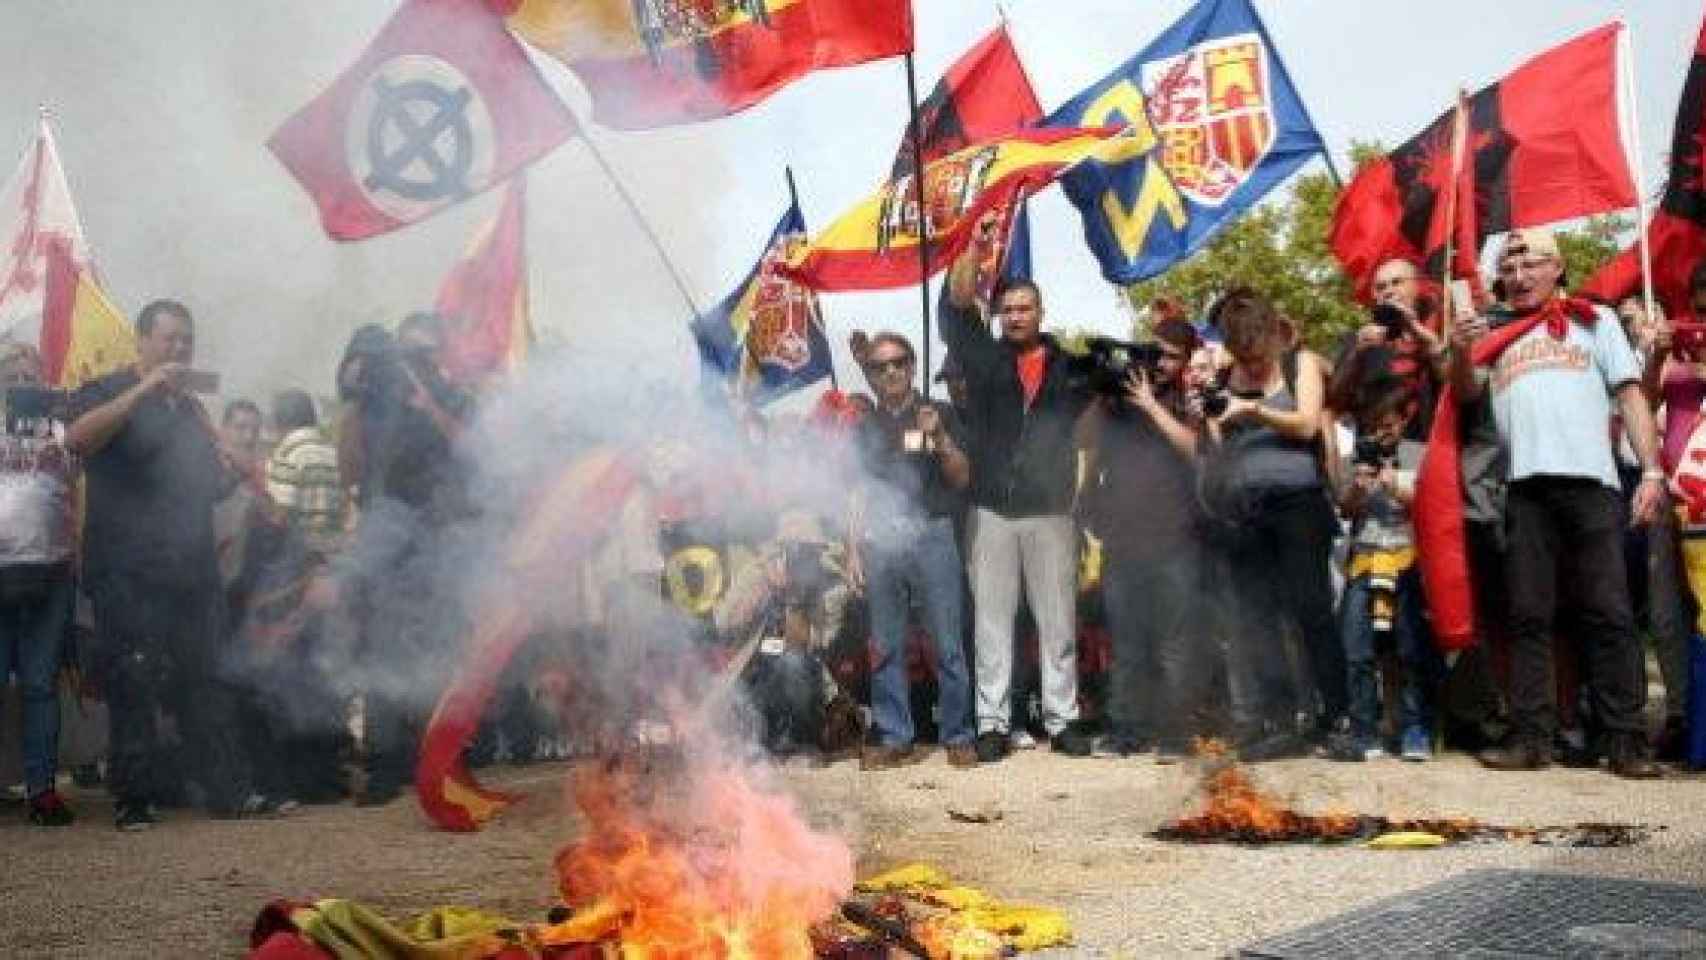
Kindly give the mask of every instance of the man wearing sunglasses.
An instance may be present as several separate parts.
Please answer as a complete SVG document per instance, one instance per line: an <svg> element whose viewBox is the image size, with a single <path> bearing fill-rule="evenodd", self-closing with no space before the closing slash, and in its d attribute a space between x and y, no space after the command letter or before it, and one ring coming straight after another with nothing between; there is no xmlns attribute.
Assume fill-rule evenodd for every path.
<svg viewBox="0 0 1706 960"><path fill-rule="evenodd" d="M878 405L862 426L859 446L868 477L852 535L854 583L864 580L877 652L871 668L872 724L875 744L864 749L860 766L877 770L915 761L922 756L914 747L905 639L911 596L921 600L924 624L935 643L939 722L938 737L953 767L975 767L968 669L962 647L963 611L960 563L953 525L970 479L970 464L962 446L963 431L952 408L925 399L916 389L915 356L910 342L898 333L884 332L872 337L863 366Z"/></svg>
<svg viewBox="0 0 1706 960"><path fill-rule="evenodd" d="M993 216L979 224L977 237L950 272L948 302L943 310L942 334L951 354L957 357L966 378L972 509L968 522L968 571L974 598L977 754L982 763L1003 760L1010 748L1013 629L1022 582L1037 625L1043 724L1055 752L1088 757L1093 742L1079 722L1075 619L1077 537L1073 516L1078 487L1076 430L1090 397L1074 382L1058 344L1040 330L1045 314L1040 288L1028 280L1005 283L996 290L993 309L1000 321L1000 339L993 338L977 313L976 270L997 225Z"/></svg>

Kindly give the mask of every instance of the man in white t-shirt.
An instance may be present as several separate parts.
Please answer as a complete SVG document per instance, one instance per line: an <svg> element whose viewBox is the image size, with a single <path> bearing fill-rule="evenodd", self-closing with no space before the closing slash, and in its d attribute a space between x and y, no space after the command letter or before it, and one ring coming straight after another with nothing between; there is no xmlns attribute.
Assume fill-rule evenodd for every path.
<svg viewBox="0 0 1706 960"><path fill-rule="evenodd" d="M1660 775L1647 755L1643 715L1645 684L1642 651L1636 636L1622 553L1624 518L1610 424L1614 409L1622 415L1643 476L1633 504L1634 521L1644 525L1655 517L1664 497L1653 419L1639 387L1640 366L1616 317L1609 310L1562 298L1564 265L1554 238L1544 230L1512 231L1498 260L1498 275L1513 322L1533 321L1533 328L1501 351L1484 381L1471 378L1473 396L1490 389L1494 418L1509 457L1506 527L1513 739L1504 747L1483 752L1481 762L1492 769L1536 769L1549 765L1556 717L1551 642L1561 620L1575 628L1591 680L1592 701L1604 735L1603 751L1614 774L1639 779Z"/></svg>

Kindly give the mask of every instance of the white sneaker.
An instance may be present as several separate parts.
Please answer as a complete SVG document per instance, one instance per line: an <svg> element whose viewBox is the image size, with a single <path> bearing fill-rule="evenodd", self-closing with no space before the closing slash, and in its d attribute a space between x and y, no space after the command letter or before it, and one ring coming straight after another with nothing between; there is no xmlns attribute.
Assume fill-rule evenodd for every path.
<svg viewBox="0 0 1706 960"><path fill-rule="evenodd" d="M1014 750L1033 750L1037 748L1038 744L1034 737L1027 731L1021 730L1010 733L1010 741Z"/></svg>

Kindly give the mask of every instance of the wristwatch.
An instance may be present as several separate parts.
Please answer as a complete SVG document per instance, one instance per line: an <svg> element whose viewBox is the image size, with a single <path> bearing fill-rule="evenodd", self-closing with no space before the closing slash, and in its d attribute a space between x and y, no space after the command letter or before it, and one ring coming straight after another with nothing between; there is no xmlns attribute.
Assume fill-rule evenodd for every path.
<svg viewBox="0 0 1706 960"><path fill-rule="evenodd" d="M1661 469L1655 468L1649 468L1642 471L1641 478L1641 482L1653 481L1664 482L1666 479L1666 475Z"/></svg>

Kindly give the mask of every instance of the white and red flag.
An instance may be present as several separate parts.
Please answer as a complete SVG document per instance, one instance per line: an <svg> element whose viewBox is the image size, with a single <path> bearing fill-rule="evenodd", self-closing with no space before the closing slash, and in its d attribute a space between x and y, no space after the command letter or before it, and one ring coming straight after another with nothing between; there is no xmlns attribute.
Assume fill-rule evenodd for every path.
<svg viewBox="0 0 1706 960"><path fill-rule="evenodd" d="M578 130L572 114L545 82L500 18L481 0L406 0L359 58L329 88L283 123L267 144L314 200L327 235L338 240L360 240L413 223L500 183L556 147Z"/></svg>
<svg viewBox="0 0 1706 960"><path fill-rule="evenodd" d="M89 254L80 221L75 210L48 120L43 116L37 137L25 152L14 174L0 193L0 338L30 343L38 343L47 306L50 263L69 263L78 271L88 264Z"/></svg>

